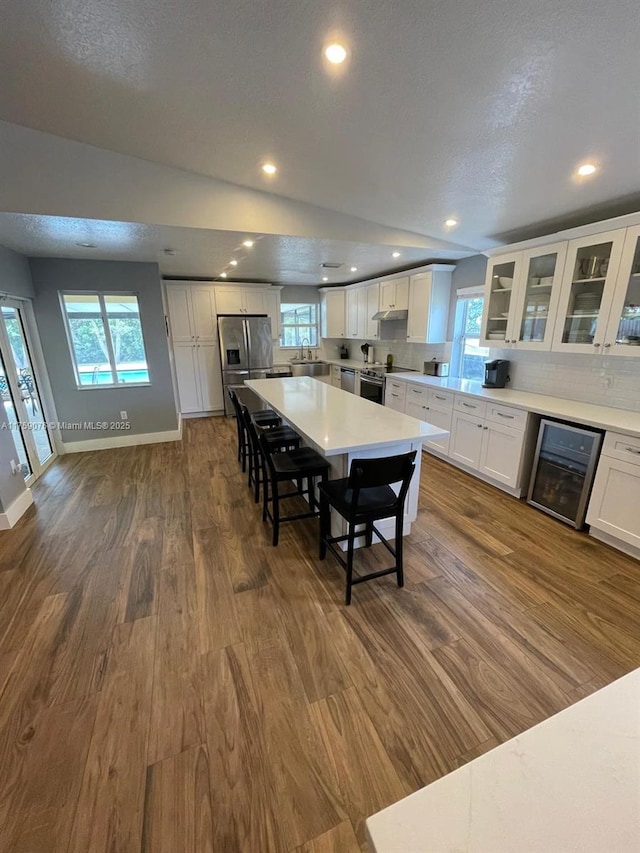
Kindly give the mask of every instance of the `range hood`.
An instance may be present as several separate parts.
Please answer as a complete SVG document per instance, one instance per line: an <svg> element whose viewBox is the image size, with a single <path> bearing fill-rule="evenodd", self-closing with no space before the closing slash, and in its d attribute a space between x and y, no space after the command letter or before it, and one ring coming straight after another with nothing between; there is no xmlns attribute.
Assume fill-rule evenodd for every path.
<svg viewBox="0 0 640 853"><path fill-rule="evenodd" d="M387 310L378 312L372 316L372 320L376 321L387 320L408 320L408 309L395 309L393 310Z"/></svg>

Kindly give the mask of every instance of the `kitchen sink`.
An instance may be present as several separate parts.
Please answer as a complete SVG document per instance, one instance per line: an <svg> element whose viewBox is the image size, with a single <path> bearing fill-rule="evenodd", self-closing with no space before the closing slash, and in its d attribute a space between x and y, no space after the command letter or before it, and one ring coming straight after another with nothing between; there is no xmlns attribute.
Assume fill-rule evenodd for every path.
<svg viewBox="0 0 640 853"><path fill-rule="evenodd" d="M317 376L328 375L330 371L330 365L317 360L315 361L307 361L291 362L291 371L293 376Z"/></svg>

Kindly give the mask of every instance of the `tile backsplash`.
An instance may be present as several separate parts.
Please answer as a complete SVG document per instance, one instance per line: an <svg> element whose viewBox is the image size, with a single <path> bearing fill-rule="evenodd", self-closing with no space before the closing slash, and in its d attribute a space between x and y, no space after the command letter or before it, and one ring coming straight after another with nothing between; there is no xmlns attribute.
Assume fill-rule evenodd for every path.
<svg viewBox="0 0 640 853"><path fill-rule="evenodd" d="M510 372L510 388L640 412L640 359L558 353L550 353L491 349L489 358L505 358L511 361ZM441 360L450 360L451 344L427 345L390 341L374 343L375 360L384 362L388 353L393 353L395 365L422 371L424 361L434 358ZM361 359L360 346L364 341L352 340L324 340L319 352L320 357L337 358L340 345L345 344L349 350L350 358Z"/></svg>
<svg viewBox="0 0 640 853"><path fill-rule="evenodd" d="M510 371L511 381L510 386L516 389L640 412L640 360L633 358L554 353L528 352L491 349L491 358L508 358L511 362Z"/></svg>

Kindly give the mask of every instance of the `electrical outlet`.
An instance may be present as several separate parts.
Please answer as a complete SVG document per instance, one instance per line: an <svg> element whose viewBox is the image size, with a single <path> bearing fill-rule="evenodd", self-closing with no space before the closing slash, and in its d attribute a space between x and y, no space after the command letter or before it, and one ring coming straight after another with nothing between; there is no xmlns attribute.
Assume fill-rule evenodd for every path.
<svg viewBox="0 0 640 853"><path fill-rule="evenodd" d="M125 421L128 420L128 416L127 411L123 410L120 413L121 420Z"/></svg>
<svg viewBox="0 0 640 853"><path fill-rule="evenodd" d="M16 475L21 473L21 467L20 463L13 459L10 462L12 474Z"/></svg>

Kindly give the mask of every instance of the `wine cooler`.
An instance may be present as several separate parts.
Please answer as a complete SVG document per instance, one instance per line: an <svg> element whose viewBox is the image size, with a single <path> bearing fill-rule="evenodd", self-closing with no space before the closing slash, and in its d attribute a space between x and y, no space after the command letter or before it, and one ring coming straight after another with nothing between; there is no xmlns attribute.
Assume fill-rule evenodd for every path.
<svg viewBox="0 0 640 853"><path fill-rule="evenodd" d="M579 530L583 527L587 506L603 436L602 432L555 421L541 419L527 502Z"/></svg>

